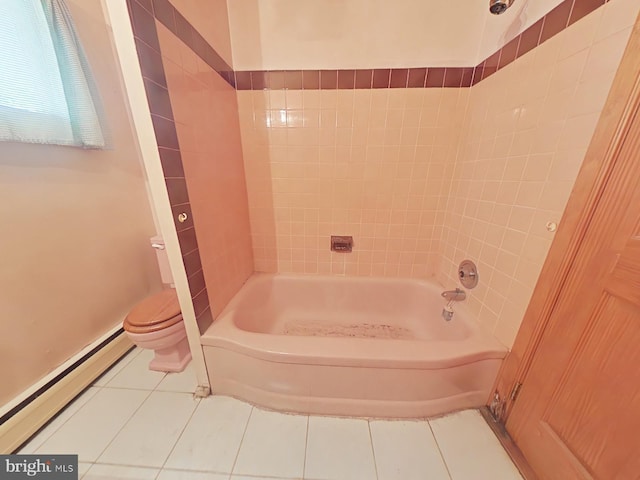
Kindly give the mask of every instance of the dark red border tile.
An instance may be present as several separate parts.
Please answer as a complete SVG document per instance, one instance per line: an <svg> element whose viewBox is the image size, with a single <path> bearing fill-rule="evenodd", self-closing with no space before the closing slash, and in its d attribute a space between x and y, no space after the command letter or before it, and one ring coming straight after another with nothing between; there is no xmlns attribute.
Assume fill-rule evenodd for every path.
<svg viewBox="0 0 640 480"><path fill-rule="evenodd" d="M260 90L269 88L268 79L266 72L260 71L250 71L252 90Z"/></svg>
<svg viewBox="0 0 640 480"><path fill-rule="evenodd" d="M500 62L501 50L499 50L485 60L481 79L487 78L498 70L498 66Z"/></svg>
<svg viewBox="0 0 640 480"><path fill-rule="evenodd" d="M195 52L198 53L195 47L194 38L194 34L195 30L188 20L178 11L176 9L174 13L176 25L176 35L187 45Z"/></svg>
<svg viewBox="0 0 640 480"><path fill-rule="evenodd" d="M191 27L190 29L192 37L192 41L191 48L196 54L213 68L218 71L223 70L228 70L226 64L198 31Z"/></svg>
<svg viewBox="0 0 640 480"><path fill-rule="evenodd" d="M542 31L542 27L544 22L544 17L538 21L526 30L520 34L519 38L520 37L517 54L517 59L523 55L539 45L540 41L540 35Z"/></svg>
<svg viewBox="0 0 640 480"><path fill-rule="evenodd" d="M320 89L337 89L337 85L338 77L337 70L320 70Z"/></svg>
<svg viewBox="0 0 640 480"><path fill-rule="evenodd" d="M196 318L200 334L204 334L205 332L213 322L213 318L211 308L207 307L202 313L201 315Z"/></svg>
<svg viewBox="0 0 640 480"><path fill-rule="evenodd" d="M166 79L161 55L141 40L136 38L135 42L143 78L146 77L158 84L166 87Z"/></svg>
<svg viewBox="0 0 640 480"><path fill-rule="evenodd" d="M134 0L138 3L150 13L153 15L153 7L152 0Z"/></svg>
<svg viewBox="0 0 640 480"><path fill-rule="evenodd" d="M158 149L163 170L164 178L179 177L185 177L180 151L178 150L168 149L161 147Z"/></svg>
<svg viewBox="0 0 640 480"><path fill-rule="evenodd" d="M501 53L499 62L498 69L501 69L513 62L516 58L520 39L520 36L517 36L508 43L501 49Z"/></svg>
<svg viewBox="0 0 640 480"><path fill-rule="evenodd" d="M408 74L407 88L424 88L425 83L427 74L427 68L410 68Z"/></svg>
<svg viewBox="0 0 640 480"><path fill-rule="evenodd" d="M208 294L206 288L198 293L191 291L193 305L196 317L200 316L201 314L209 308L210 302L209 304Z"/></svg>
<svg viewBox="0 0 640 480"><path fill-rule="evenodd" d="M303 73L299 69L294 71L286 71L284 75L285 75L285 85L287 89L294 89L298 90L303 88Z"/></svg>
<svg viewBox="0 0 640 480"><path fill-rule="evenodd" d="M199 250L196 250L183 254L183 263L188 276L194 273L198 270L202 268L201 264L201 260L199 254Z"/></svg>
<svg viewBox="0 0 640 480"><path fill-rule="evenodd" d="M153 0L153 9L155 17L159 21L175 34L177 35L177 32L175 20L175 9L168 0Z"/></svg>
<svg viewBox="0 0 640 480"><path fill-rule="evenodd" d="M178 238L182 252L190 252L198 249L198 245L194 227L185 230L178 232Z"/></svg>
<svg viewBox="0 0 640 480"><path fill-rule="evenodd" d="M143 78L147 98L151 113L161 116L168 119L173 120L173 114L168 89L159 85L147 78Z"/></svg>
<svg viewBox="0 0 640 480"><path fill-rule="evenodd" d="M171 120L152 114L151 116L158 147L164 147L178 150L179 146L175 123Z"/></svg>
<svg viewBox="0 0 640 480"><path fill-rule="evenodd" d="M478 83L482 80L484 67L484 62L482 62L482 63L475 67L474 70L473 75L472 86L476 85Z"/></svg>
<svg viewBox="0 0 640 480"><path fill-rule="evenodd" d="M461 87L465 88L467 87L471 87L473 80L473 74L475 69L473 67L469 67L467 68L463 68L462 70L462 74Z"/></svg>
<svg viewBox="0 0 640 480"><path fill-rule="evenodd" d="M285 89L285 75L283 71L267 71L268 79L268 84L270 89L275 90L280 90Z"/></svg>
<svg viewBox="0 0 640 480"><path fill-rule="evenodd" d="M440 67L436 67L434 68L429 68L427 74L425 85L428 88L439 88L443 87L444 83L445 71L447 69Z"/></svg>
<svg viewBox="0 0 640 480"><path fill-rule="evenodd" d="M485 66L482 73L482 80L486 79L487 78L497 72L497 67L489 67Z"/></svg>
<svg viewBox="0 0 640 480"><path fill-rule="evenodd" d="M338 89L355 89L355 70L338 70L337 74L338 76Z"/></svg>
<svg viewBox="0 0 640 480"><path fill-rule="evenodd" d="M301 73L303 73L303 89L308 90L314 90L320 88L320 72L317 70L305 70Z"/></svg>
<svg viewBox="0 0 640 480"><path fill-rule="evenodd" d="M445 69L444 83L444 87L451 88L458 88L461 86L463 74L463 68L455 67L450 68Z"/></svg>
<svg viewBox="0 0 640 480"><path fill-rule="evenodd" d="M171 205L181 205L189 203L189 199L186 182L184 178L165 178L165 182Z"/></svg>
<svg viewBox="0 0 640 480"><path fill-rule="evenodd" d="M188 276L188 282L189 286L192 296L196 295L203 291L206 287L203 270L202 269Z"/></svg>
<svg viewBox="0 0 640 480"><path fill-rule="evenodd" d="M355 89L370 89L372 86L373 74L373 70L369 69L355 70Z"/></svg>
<svg viewBox="0 0 640 480"><path fill-rule="evenodd" d="M540 41L542 43L563 30L567 27L572 7L573 0L566 0L545 15Z"/></svg>
<svg viewBox="0 0 640 480"><path fill-rule="evenodd" d="M500 61L501 51L500 49L486 59L485 60L484 64L485 68L490 68L494 67L497 69L498 66Z"/></svg>
<svg viewBox="0 0 640 480"><path fill-rule="evenodd" d="M375 69L373 72L373 77L372 88L389 88L390 81L391 71L390 69Z"/></svg>
<svg viewBox="0 0 640 480"><path fill-rule="evenodd" d="M409 69L392 69L391 71L390 88L406 88L407 86Z"/></svg>
<svg viewBox="0 0 640 480"><path fill-rule="evenodd" d="M571 25L582 18L587 15L601 6L605 4L605 0L575 0L570 16L569 20L568 25Z"/></svg>
<svg viewBox="0 0 640 480"><path fill-rule="evenodd" d="M154 17L149 11L144 8L136 0L129 3L131 4L130 13L135 37L137 37L155 50L160 52L160 47Z"/></svg>
<svg viewBox="0 0 640 480"><path fill-rule="evenodd" d="M246 71L235 71L235 76L236 88L239 90L251 90L251 73Z"/></svg>

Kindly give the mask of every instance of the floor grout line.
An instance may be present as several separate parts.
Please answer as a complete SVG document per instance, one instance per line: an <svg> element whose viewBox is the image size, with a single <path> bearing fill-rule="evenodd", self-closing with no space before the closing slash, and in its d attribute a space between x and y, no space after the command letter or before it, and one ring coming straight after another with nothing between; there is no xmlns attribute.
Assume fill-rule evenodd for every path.
<svg viewBox="0 0 640 480"><path fill-rule="evenodd" d="M307 415L306 425L305 440L304 454L303 463L303 469L302 478L304 479L306 475L306 465L307 455L308 443L309 431L310 415Z"/></svg>
<svg viewBox="0 0 640 480"><path fill-rule="evenodd" d="M174 451L176 447L193 418L196 412L201 405L202 399L197 397L196 402L196 407L192 410L191 414L185 423L185 424L176 439L172 447L166 457L161 467L160 468L160 472L164 469L169 459Z"/></svg>
<svg viewBox="0 0 640 480"><path fill-rule="evenodd" d="M138 349L139 351L129 359L107 383L103 385L97 385L96 382L97 382L121 362L137 348L137 347L127 352L109 367L70 402L61 409L59 411L56 415L46 422L38 431L41 432L60 415L68 408L78 401L80 397L87 393L89 389L94 388L99 391L105 388L107 384L138 356L142 350ZM34 449L34 453L46 443L50 439L66 424L92 400L99 392L97 392L81 406L50 434ZM37 438L38 432L23 444L26 445Z"/></svg>
<svg viewBox="0 0 640 480"><path fill-rule="evenodd" d="M246 422L242 437L237 450L231 470L229 474L230 479L233 474L236 466L237 460L245 438L248 427L250 421L254 411L255 411L255 407L251 404L251 410Z"/></svg>
<svg viewBox="0 0 640 480"><path fill-rule="evenodd" d="M429 420L426 421L428 425L435 442L438 449L438 451L443 462L448 475L450 479L451 480L453 480L453 477L450 471L449 466L445 458L439 443L436 435Z"/></svg>
<svg viewBox="0 0 640 480"><path fill-rule="evenodd" d="M94 387L90 385L78 395L69 403L64 407L49 420L33 435L25 442L23 444L22 448L36 439L40 433L46 429L48 425L55 421L57 417L63 414L64 410L71 407L75 402L91 388L95 388L100 390L100 387ZM93 397L100 392L96 392L81 406L45 438L38 445L33 451L34 454L39 449L56 433L80 411L86 406Z"/></svg>
<svg viewBox="0 0 640 480"><path fill-rule="evenodd" d="M92 463L99 463L99 459L105 452L117 437L124 428L135 415L142 407L148 399L153 392L154 391L149 391L147 395L137 408L133 411L120 428L111 439Z"/></svg>
<svg viewBox="0 0 640 480"><path fill-rule="evenodd" d="M372 452L373 456L375 473L376 475L376 479L380 478L379 477L376 458L372 435L371 426L371 420L367 420L367 426L369 434L369 438Z"/></svg>

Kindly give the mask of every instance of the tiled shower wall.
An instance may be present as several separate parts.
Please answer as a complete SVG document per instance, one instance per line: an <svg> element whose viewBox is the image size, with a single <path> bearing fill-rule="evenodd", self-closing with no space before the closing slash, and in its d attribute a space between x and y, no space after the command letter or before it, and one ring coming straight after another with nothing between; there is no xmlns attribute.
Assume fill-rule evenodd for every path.
<svg viewBox="0 0 640 480"><path fill-rule="evenodd" d="M613 0L471 89L460 150L454 165L454 174L443 234L443 259L438 278L447 288L457 285L457 265L464 257L478 262L480 284L470 292L466 303L476 318L504 344L512 345L554 235L546 229L547 222L559 222L607 96L640 6L636 0Z"/></svg>
<svg viewBox="0 0 640 480"><path fill-rule="evenodd" d="M265 272L328 273L401 277L427 277L435 275L449 185L452 174L469 88L388 89L352 90L277 90L237 91L248 189L252 236L256 270ZM330 235L353 235L355 252L349 254L330 252Z"/></svg>
<svg viewBox="0 0 640 480"><path fill-rule="evenodd" d="M127 0L138 55L166 184L195 312L200 330L204 331L253 271L253 264L239 126L233 74L223 55L229 58L229 42L223 32L211 32L208 24L197 18L206 38L190 22L193 16L201 13L226 17L226 2L219 0L202 5L184 0L176 0L175 5L167 0ZM179 220L180 214L186 214L186 220ZM214 42L222 55L209 43Z"/></svg>
<svg viewBox="0 0 640 480"><path fill-rule="evenodd" d="M190 286L196 284L195 289L206 286L214 319L253 272L253 263L245 178L243 166L237 103L235 89L187 45L161 23L157 28L171 102L190 201L189 217L197 219L197 227L194 231L198 245L207 245L199 250L203 269L197 277L190 277ZM193 222L178 225L178 230L193 226ZM197 296L193 302L197 306Z"/></svg>
<svg viewBox="0 0 640 480"><path fill-rule="evenodd" d="M257 271L437 278L448 289L457 285L457 264L467 257L479 263L480 287L470 292L467 308L507 346L512 345L554 234L546 230L547 222L559 222L608 92L639 8L635 0L613 0L598 8L596 1L585 16L565 2L526 32L477 67L483 80L470 88L296 90L292 89L237 91L247 180L255 265ZM329 252L329 235L354 235L355 251L349 255Z"/></svg>

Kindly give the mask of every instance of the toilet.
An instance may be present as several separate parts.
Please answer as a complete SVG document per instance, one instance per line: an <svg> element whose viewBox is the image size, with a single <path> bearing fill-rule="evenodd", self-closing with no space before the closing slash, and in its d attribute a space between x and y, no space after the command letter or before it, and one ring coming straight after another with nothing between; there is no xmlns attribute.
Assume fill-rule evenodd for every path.
<svg viewBox="0 0 640 480"><path fill-rule="evenodd" d="M186 332L176 291L173 287L173 280L163 240L159 237L151 237L151 245L155 249L160 270L162 281L166 288L160 292L145 298L131 310L124 320L123 327L129 338L139 347L154 350L156 354L148 366L152 370L166 372L179 372L183 371L191 359L191 354L186 336Z"/></svg>

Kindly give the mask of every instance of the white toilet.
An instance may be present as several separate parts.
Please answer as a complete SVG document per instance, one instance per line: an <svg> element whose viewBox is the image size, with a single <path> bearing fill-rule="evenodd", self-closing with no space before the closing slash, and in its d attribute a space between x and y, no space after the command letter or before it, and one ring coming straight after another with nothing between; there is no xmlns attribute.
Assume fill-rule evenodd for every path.
<svg viewBox="0 0 640 480"><path fill-rule="evenodd" d="M191 354L186 336L186 332L176 291L173 287L173 280L164 243L161 237L157 236L151 238L151 246L155 248L162 280L165 290L144 299L132 309L123 322L123 327L130 339L139 347L154 350L156 354L148 366L152 370L170 372L182 372L191 359Z"/></svg>

